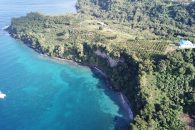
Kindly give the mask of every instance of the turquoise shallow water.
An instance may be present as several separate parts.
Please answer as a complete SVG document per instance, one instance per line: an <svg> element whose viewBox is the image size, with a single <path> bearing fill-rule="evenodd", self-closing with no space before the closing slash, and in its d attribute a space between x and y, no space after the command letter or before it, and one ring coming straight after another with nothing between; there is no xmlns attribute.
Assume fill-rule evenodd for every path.
<svg viewBox="0 0 195 130"><path fill-rule="evenodd" d="M7 33L0 30L0 90L8 96L4 99L0 99L0 130L77 130L111 130L118 126L126 126L128 121L129 120L125 110L119 101L120 99L118 93L108 90L102 80L93 74L89 68L66 63L61 64L45 58L41 56L20 42L11 38ZM75 11L74 7L75 1L69 0L21 0L0 0L0 29L9 24L11 17L16 17L21 16L30 11L40 11L44 13L51 14L66 12L73 12Z"/></svg>

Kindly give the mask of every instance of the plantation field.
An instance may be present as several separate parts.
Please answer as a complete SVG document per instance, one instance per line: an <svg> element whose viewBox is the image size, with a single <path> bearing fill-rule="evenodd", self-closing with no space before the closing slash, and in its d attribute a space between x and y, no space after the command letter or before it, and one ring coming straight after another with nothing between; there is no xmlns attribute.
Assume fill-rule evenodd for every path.
<svg viewBox="0 0 195 130"><path fill-rule="evenodd" d="M163 54L167 48L169 44L173 43L172 41L162 40L157 36L149 31L143 31L136 29L131 29L127 26L115 23L108 21L104 23L94 18L88 17L84 17L79 14L75 15L57 16L50 17L46 16L36 13L30 13L25 17L19 18L12 21L12 26L13 30L17 30L16 37L20 38L21 37L28 37L34 39L39 43L42 48L48 49L49 52L53 52L57 46L61 48L61 51L65 51L67 47L68 48L81 45L86 42L93 45L97 47L101 46L103 48L107 51L113 53L117 51L125 50L131 53L137 53L146 54L144 53L151 54ZM43 22L39 22L41 18Z"/></svg>

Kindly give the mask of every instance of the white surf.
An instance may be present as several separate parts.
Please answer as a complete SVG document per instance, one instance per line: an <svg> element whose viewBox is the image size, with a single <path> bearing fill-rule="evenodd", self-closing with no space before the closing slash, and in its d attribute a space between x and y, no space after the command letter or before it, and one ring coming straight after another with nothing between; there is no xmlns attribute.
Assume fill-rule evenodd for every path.
<svg viewBox="0 0 195 130"><path fill-rule="evenodd" d="M0 99L4 99L6 96L6 94L5 94L0 91Z"/></svg>

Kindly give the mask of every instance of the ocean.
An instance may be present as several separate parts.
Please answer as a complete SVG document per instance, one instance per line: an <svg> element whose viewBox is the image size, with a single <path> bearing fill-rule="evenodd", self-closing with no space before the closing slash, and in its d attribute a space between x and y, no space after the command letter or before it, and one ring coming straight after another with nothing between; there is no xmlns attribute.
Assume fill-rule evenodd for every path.
<svg viewBox="0 0 195 130"><path fill-rule="evenodd" d="M57 14L63 14L67 12L72 13L76 13L75 6L76 0L0 0L0 77L0 91L6 94L5 98L0 100L0 130L113 130L117 127L126 127L130 119L129 118L126 108L122 105L119 93L109 90L103 80L96 75L87 67L76 65L66 62L57 62L41 55L35 52L31 49L27 47L20 41L14 39L9 36L8 33L2 30L4 27L10 24L12 18L22 16L29 12L40 12L44 14L56 15Z"/></svg>

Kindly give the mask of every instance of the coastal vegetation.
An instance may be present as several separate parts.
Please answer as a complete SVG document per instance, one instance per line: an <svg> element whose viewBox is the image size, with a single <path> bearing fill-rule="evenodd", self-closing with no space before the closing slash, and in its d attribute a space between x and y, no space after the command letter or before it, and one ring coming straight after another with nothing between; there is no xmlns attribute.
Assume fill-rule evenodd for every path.
<svg viewBox="0 0 195 130"><path fill-rule="evenodd" d="M145 1L137 0L79 0L77 4L78 14L68 14L60 16L47 16L37 13L30 13L23 17L17 18L13 18L11 25L7 30L13 37L21 40L30 47L43 54L53 57L57 57L72 60L84 64L100 68L108 77L114 89L121 91L126 95L130 102L134 115L134 120L130 122L129 129L140 130L182 130L187 128L181 117L185 112L192 120L191 124L195 118L195 50L191 49L182 50L170 49L180 39L188 39L195 43L195 3L190 1L148 0Z"/></svg>
<svg viewBox="0 0 195 130"><path fill-rule="evenodd" d="M194 22L195 16L195 3L189 0L188 1L184 0L148 0L142 1L144 0L78 0L77 8L80 12L94 16L100 19L106 20L110 19L114 22L124 24L130 27L132 30L137 29L144 30L148 30L151 32L164 38L167 38L173 40L174 37L183 37L193 41L194 43L194 30L195 30L194 26L195 20Z"/></svg>

